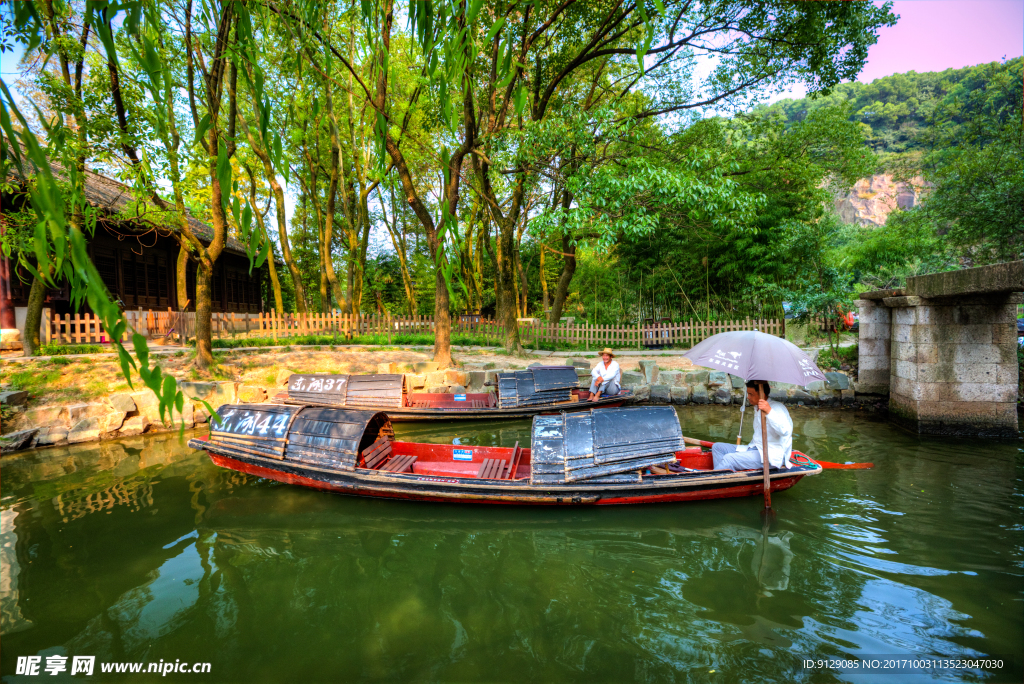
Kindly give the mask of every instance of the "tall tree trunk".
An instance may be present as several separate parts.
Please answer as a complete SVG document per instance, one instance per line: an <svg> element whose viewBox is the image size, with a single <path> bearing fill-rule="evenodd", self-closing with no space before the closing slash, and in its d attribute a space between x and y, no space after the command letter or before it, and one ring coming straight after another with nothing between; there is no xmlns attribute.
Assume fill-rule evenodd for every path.
<svg viewBox="0 0 1024 684"><path fill-rule="evenodd" d="M487 217L485 211L484 220L480 222L476 237L477 243L474 253L474 260L472 266L472 280L477 296L477 305L476 312L480 314L484 305L483 296L483 289L482 254L484 250L483 241L489 239L486 233Z"/></svg>
<svg viewBox="0 0 1024 684"><path fill-rule="evenodd" d="M212 349L212 278L213 262L206 258L202 258L199 262L196 274L196 346L197 352L196 361L199 368L207 368L213 364Z"/></svg>
<svg viewBox="0 0 1024 684"><path fill-rule="evenodd" d="M353 288L353 304L357 312L360 308L365 284L365 271L369 237L372 226L369 219L368 197L377 184L373 183L369 188L364 187L360 195L359 214L362 227L362 234L359 240Z"/></svg>
<svg viewBox="0 0 1024 684"><path fill-rule="evenodd" d="M495 271L494 282L496 320L500 320L497 310L501 302L501 288L500 273L498 267L499 256L496 251L500 254L500 240L495 239L495 245L492 246L490 231L490 218L485 219L485 227L483 236L484 246L485 250L494 266Z"/></svg>
<svg viewBox="0 0 1024 684"><path fill-rule="evenodd" d="M337 119L335 114L331 87L328 82L326 89L326 103L329 123L331 144L331 173L328 191L323 241L325 250L323 256L325 275L338 306L342 306L345 298L333 266L332 250L334 239L334 220L338 187L341 170L341 154L339 140ZM330 311L329 306L324 312Z"/></svg>
<svg viewBox="0 0 1024 684"><path fill-rule="evenodd" d="M542 315L549 313L549 298L548 287L546 279L545 270L546 265L545 258L546 245L542 239L540 243L539 262L540 279L542 291Z"/></svg>
<svg viewBox="0 0 1024 684"><path fill-rule="evenodd" d="M438 367L442 369L452 365L451 348L451 324L449 293L441 268L435 268L435 310L434 314L435 328L434 361L438 363Z"/></svg>
<svg viewBox="0 0 1024 684"><path fill-rule="evenodd" d="M525 272L520 251L517 248L516 253L516 259L518 270L520 286L521 306L520 304L521 316L523 318L527 317L528 291L528 284L525 276Z"/></svg>
<svg viewBox="0 0 1024 684"><path fill-rule="evenodd" d="M288 237L286 207L283 188L278 181L269 155L264 147L258 143L244 119L240 117L252 150L262 162L264 177L271 189L274 198L281 253L282 258L292 278L296 299L296 306L298 313L307 313L306 295L300 272L291 251ZM253 103L259 115L261 104L254 97Z"/></svg>
<svg viewBox="0 0 1024 684"><path fill-rule="evenodd" d="M229 194L233 175L229 164L225 180L228 187L223 187L219 170L222 160L221 153L228 161L234 156L236 144L237 100L237 64L228 57L228 40L235 17L233 4L224 4L220 18L220 33L226 39L215 43L210 61L210 76L205 78L204 103L210 125L203 147L206 154L207 171L210 182L210 208L212 235L209 246L198 245L199 265L197 269L196 296L196 365L201 369L206 369L214 363L212 355L212 293L211 282L215 263L225 247L228 235L228 226L224 200ZM194 90L195 80L193 54L195 47L191 33L190 7L186 12L185 42L190 106L194 122L198 124L199 116L194 103ZM226 116L222 120L223 98L225 84L228 97Z"/></svg>
<svg viewBox="0 0 1024 684"><path fill-rule="evenodd" d="M275 311L278 316L283 316L284 312L283 305L283 298L281 286L275 263L275 256L272 249L268 257L268 268L274 299L275 307Z"/></svg>
<svg viewBox="0 0 1024 684"><path fill-rule="evenodd" d="M416 189L409 166L397 140L386 130L384 136L384 146L399 176L409 204L424 228L431 258L435 263L444 258L443 248L434 219ZM467 86L463 103L464 117L463 143L449 158L442 196L448 203L451 216L457 220L462 166L476 136L472 94ZM435 266L435 337L434 358L440 369L451 366L451 334L450 303L447 285L441 268ZM383 0L382 13L381 48L375 56L375 70L378 75L376 92L374 96L374 107L382 113L386 108L388 84L385 62L389 50L393 17L393 0Z"/></svg>
<svg viewBox="0 0 1024 684"><path fill-rule="evenodd" d="M561 198L563 229L562 237L563 267L560 275L550 313L549 322L556 325L561 317L564 305L576 267L576 245L572 242L571 235L565 231L564 220L564 214L571 204L572 196L568 190L563 190Z"/></svg>
<svg viewBox="0 0 1024 684"><path fill-rule="evenodd" d="M387 213L382 199L381 205L383 218L399 261L403 286L407 299L409 315L417 316L417 308L415 294L408 266L406 230L404 217L399 225L393 186L389 190L391 201L392 221L388 221Z"/></svg>
<svg viewBox="0 0 1024 684"><path fill-rule="evenodd" d="M255 178L251 168L247 164L244 167L249 179L250 204L255 215L260 233L269 241L269 237L263 215L269 210L269 201L266 210L260 210L257 204ZM275 303L275 311L279 316L283 316L283 301L280 284L276 270L275 256L272 248L268 255L268 269L272 291Z"/></svg>
<svg viewBox="0 0 1024 684"><path fill-rule="evenodd" d="M278 316L283 316L284 312L283 307L283 299L280 282L276 269L274 249L271 249L267 258L268 269L274 301L275 311ZM256 217L259 229L262 233L269 240L266 230L266 226L261 212L256 207L254 186L251 186L251 204L254 208L254 213Z"/></svg>
<svg viewBox="0 0 1024 684"><path fill-rule="evenodd" d="M30 357L35 355L40 347L40 338L41 316L47 287L44 279L37 275L33 280L30 290L28 299L23 340L23 356Z"/></svg>
<svg viewBox="0 0 1024 684"><path fill-rule="evenodd" d="M550 323L557 324L562 314L562 311L576 267L576 246L570 243L570 238L568 234L562 234L563 268L556 289L549 319Z"/></svg>
<svg viewBox="0 0 1024 684"><path fill-rule="evenodd" d="M188 304L187 275L187 271L189 256L189 250L186 242L183 239L180 244L176 267L176 279L177 301L179 310L187 310Z"/></svg>
<svg viewBox="0 0 1024 684"><path fill-rule="evenodd" d="M329 312L331 307L331 297L329 285L325 267L325 258L322 254L320 268L320 294L321 304L320 309L321 313L325 314ZM323 241L321 237L321 245Z"/></svg>
<svg viewBox="0 0 1024 684"><path fill-rule="evenodd" d="M497 268L500 287L497 310L498 323L504 327L505 332L504 347L507 354L522 354L522 347L518 329L517 316L517 294L515 286L514 263L514 252L515 232L514 223L506 219L498 224L499 234ZM512 224L506 226L501 223Z"/></svg>

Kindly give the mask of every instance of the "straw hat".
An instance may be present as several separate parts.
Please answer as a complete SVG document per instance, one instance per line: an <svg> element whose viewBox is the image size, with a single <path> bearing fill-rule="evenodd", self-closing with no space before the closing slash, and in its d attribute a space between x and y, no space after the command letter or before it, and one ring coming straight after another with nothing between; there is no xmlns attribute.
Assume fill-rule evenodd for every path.
<svg viewBox="0 0 1024 684"><path fill-rule="evenodd" d="M604 356L602 355L607 354L614 358L615 354L611 348L604 348L599 354L599 356Z"/></svg>

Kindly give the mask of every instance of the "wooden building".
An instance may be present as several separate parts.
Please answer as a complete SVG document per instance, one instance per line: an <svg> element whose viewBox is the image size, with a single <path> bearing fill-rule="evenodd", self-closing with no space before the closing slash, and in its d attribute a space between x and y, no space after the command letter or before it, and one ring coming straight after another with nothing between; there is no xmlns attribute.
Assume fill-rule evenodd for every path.
<svg viewBox="0 0 1024 684"><path fill-rule="evenodd" d="M85 194L91 205L100 210L93 235L89 238L88 251L111 295L124 309L195 310L196 261L190 260L187 273L188 302L179 302L175 280L179 243L166 229L156 230L153 225L174 225L172 216L152 203L138 203L129 186L93 172L86 172ZM257 313L269 309L266 304L269 293L267 266L250 271L245 245L229 237L226 247L216 262L213 275L213 312ZM0 253L0 328L23 327L32 277L22 268L18 268L16 257L7 258ZM76 308L70 300L70 286L65 285L47 292L44 306L59 314L88 312L88 305L83 302ZM8 223L10 212L20 209L24 195L0 195L0 231ZM212 238L212 227L189 216L190 229L207 245ZM62 176L62 168L53 164L54 174Z"/></svg>

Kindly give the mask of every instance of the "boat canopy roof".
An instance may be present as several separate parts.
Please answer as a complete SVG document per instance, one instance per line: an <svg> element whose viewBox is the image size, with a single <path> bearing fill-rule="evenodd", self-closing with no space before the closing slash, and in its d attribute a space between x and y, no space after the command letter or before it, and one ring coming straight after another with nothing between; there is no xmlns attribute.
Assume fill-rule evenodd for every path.
<svg viewBox="0 0 1024 684"><path fill-rule="evenodd" d="M326 407L309 407L272 404L223 405L216 411L221 421L211 421L210 440L223 449L287 460L351 470L355 469L359 453L383 436L391 437L390 421L385 413L376 411Z"/></svg>
<svg viewBox="0 0 1024 684"><path fill-rule="evenodd" d="M287 391L289 401L314 403L342 407L401 407L404 403L403 397L406 391L404 374L344 375L307 374L294 374L290 377Z"/></svg>
<svg viewBox="0 0 1024 684"><path fill-rule="evenodd" d="M650 466L675 461L675 451L684 449L681 428L676 410L669 406L651 406L647 407L593 409L585 412L535 416L533 423L531 447L533 470L531 477L537 482L569 482L584 479L604 478L637 471Z"/></svg>
<svg viewBox="0 0 1024 684"><path fill-rule="evenodd" d="M502 373L498 375L499 404L501 408L513 408L549 404L571 400L571 389L578 387L578 378L575 368L570 366L539 366L510 373Z"/></svg>

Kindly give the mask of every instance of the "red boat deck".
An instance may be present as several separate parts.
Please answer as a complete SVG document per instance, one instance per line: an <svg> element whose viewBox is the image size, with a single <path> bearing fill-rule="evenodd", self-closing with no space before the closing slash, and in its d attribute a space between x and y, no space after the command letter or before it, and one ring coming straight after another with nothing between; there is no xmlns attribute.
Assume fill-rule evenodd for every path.
<svg viewBox="0 0 1024 684"><path fill-rule="evenodd" d="M401 456L413 456L417 459L412 463L411 472L415 474L468 478L476 478L485 460L497 459L507 463L513 456L513 448L430 444L392 441L392 459ZM713 466L710 452L702 452L701 447L693 447L675 453L680 466L693 469L711 470ZM505 476L499 479L524 479L530 477L530 448L520 448L518 463L514 477ZM380 469L381 464L375 464L372 469Z"/></svg>

